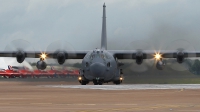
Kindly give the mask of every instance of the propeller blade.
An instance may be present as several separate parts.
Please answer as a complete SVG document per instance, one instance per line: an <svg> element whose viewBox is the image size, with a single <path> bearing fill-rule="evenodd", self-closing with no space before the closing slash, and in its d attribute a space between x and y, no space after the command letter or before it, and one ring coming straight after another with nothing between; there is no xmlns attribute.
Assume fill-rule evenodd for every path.
<svg viewBox="0 0 200 112"><path fill-rule="evenodd" d="M186 53L186 51L196 51L194 47L189 41L183 39L180 39L170 42L170 44L167 44L170 46L167 46L165 50L168 50L173 51L173 50L178 53L180 53L178 52ZM184 71L189 70L190 67L187 61L188 60L184 58L184 61L182 63L178 63L177 60L178 59L168 59L167 61L167 65L169 65L173 70L180 71ZM191 57L196 57L196 55L194 54L190 54L194 56ZM191 64L193 64L193 61L191 61Z"/></svg>
<svg viewBox="0 0 200 112"><path fill-rule="evenodd" d="M21 53L25 53L29 51L33 52L33 55L35 50L31 43L23 39L17 39L15 40L14 40L8 43L5 47L4 51L9 52L11 53L7 55L10 56L8 57L4 58L4 62L7 63L8 63L8 61L9 59L13 60L14 63L18 63L16 59L13 57L11 56L14 54L12 54L13 52L21 54ZM25 58L26 61L31 62L35 62L35 59L33 58L28 58L30 59ZM26 62L22 62L21 65L23 66L24 63L28 63ZM9 58L12 57L12 58L13 59Z"/></svg>
<svg viewBox="0 0 200 112"><path fill-rule="evenodd" d="M153 66L154 60L155 59L150 59L146 60L142 60L144 61L140 64L137 64L135 61L137 60L123 60L124 64L128 66L125 67L129 67L126 69L129 69L134 72L143 72L147 71ZM144 50L149 50L153 49L152 45L149 43L145 41L139 40L135 40L137 41L133 41L126 46L125 49L126 50L137 50L135 51L143 53Z"/></svg>
<svg viewBox="0 0 200 112"><path fill-rule="evenodd" d="M67 53L69 51L74 52L74 50L73 46L66 41L60 40L56 40L58 41L55 41L49 44L46 49L47 53L49 51L56 53L54 54L59 54L59 56L64 53ZM53 65L58 63L58 60L52 59L48 59L47 57L47 63ZM76 56L75 52L74 54L73 52L73 56Z"/></svg>

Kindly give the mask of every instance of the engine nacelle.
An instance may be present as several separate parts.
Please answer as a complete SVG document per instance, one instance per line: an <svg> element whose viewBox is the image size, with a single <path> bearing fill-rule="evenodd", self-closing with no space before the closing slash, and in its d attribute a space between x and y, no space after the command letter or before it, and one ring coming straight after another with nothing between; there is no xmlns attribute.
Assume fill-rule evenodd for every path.
<svg viewBox="0 0 200 112"><path fill-rule="evenodd" d="M177 55L176 59L177 57L177 62L180 63L182 63L184 60L184 53L183 52L178 52Z"/></svg>
<svg viewBox="0 0 200 112"><path fill-rule="evenodd" d="M21 51L17 51L16 54L16 59L18 63L22 63L25 59L25 52Z"/></svg>
<svg viewBox="0 0 200 112"><path fill-rule="evenodd" d="M59 52L56 57L59 64L63 64L65 61L66 57L64 52Z"/></svg>
<svg viewBox="0 0 200 112"><path fill-rule="evenodd" d="M37 62L36 67L41 70L42 70L46 69L47 65L46 62L45 62L41 60L42 61L39 61Z"/></svg>
<svg viewBox="0 0 200 112"><path fill-rule="evenodd" d="M160 60L158 62L157 60L156 67L158 70L163 70L166 64L166 62L161 60Z"/></svg>
<svg viewBox="0 0 200 112"><path fill-rule="evenodd" d="M139 65L142 64L143 60L143 53L141 52L137 52L139 53L136 53L135 59L137 64Z"/></svg>

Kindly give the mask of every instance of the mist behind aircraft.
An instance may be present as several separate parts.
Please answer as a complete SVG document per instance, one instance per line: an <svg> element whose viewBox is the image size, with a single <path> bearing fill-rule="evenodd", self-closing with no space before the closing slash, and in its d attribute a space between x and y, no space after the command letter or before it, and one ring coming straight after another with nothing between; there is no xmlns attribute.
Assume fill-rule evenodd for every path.
<svg viewBox="0 0 200 112"><path fill-rule="evenodd" d="M199 30L200 24L200 11L199 7L200 1L196 0L191 1L189 0L176 1L172 0L154 0L150 1L146 0L129 0L125 1L115 0L94 1L90 0L83 1L77 0L60 0L59 2L54 0L20 0L18 1L12 0L1 1L0 8L0 40L1 42L0 49L4 50L5 46L11 41L17 39L23 39L28 41L34 45L35 50L45 50L49 44L57 40L66 40L76 50L89 50L100 47L100 36L101 32L102 10L100 6L104 2L108 5L107 10L107 27L108 49L126 49L126 45L135 40L141 40L150 43L153 47L147 49L161 49L165 50L167 46L177 39L183 39L188 41L196 50L200 50L199 42L200 42L199 36L200 34Z"/></svg>

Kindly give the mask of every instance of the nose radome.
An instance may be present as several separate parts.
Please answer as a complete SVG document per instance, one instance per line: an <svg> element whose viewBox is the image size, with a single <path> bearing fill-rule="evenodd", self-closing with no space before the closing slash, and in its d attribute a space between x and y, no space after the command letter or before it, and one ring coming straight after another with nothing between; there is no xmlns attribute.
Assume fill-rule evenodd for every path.
<svg viewBox="0 0 200 112"><path fill-rule="evenodd" d="M95 77L103 77L103 75L106 70L106 68L104 64L102 63L93 63L90 67L90 69L92 73Z"/></svg>

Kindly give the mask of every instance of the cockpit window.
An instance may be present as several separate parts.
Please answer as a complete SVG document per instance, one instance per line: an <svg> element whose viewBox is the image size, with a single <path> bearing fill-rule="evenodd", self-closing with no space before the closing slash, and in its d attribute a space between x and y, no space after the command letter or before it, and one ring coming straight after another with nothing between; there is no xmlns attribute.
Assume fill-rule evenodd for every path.
<svg viewBox="0 0 200 112"><path fill-rule="evenodd" d="M86 58L90 58L91 54L92 53L88 53L86 56Z"/></svg>
<svg viewBox="0 0 200 112"><path fill-rule="evenodd" d="M105 59L105 58L104 54L101 54L101 58L104 59Z"/></svg>
<svg viewBox="0 0 200 112"><path fill-rule="evenodd" d="M105 53L105 57L108 59L110 59L111 58L109 54L107 53Z"/></svg>
<svg viewBox="0 0 200 112"><path fill-rule="evenodd" d="M88 53L86 57L89 59L91 59L91 60L95 58L109 59L111 58L111 55L109 53L101 52L96 53L98 52L90 52L92 53Z"/></svg>
<svg viewBox="0 0 200 112"><path fill-rule="evenodd" d="M94 56L96 55L92 54L90 55L90 59L92 59L96 57Z"/></svg>

